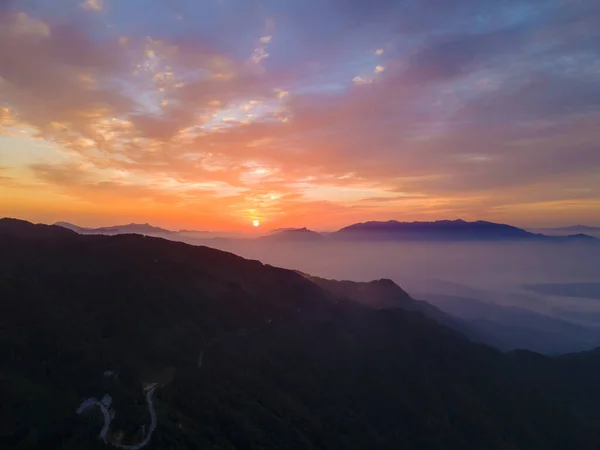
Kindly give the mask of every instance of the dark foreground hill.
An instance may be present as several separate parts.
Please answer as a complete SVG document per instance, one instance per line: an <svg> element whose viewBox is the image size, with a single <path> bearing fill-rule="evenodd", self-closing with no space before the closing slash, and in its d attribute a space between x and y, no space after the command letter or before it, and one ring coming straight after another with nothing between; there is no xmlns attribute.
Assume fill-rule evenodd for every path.
<svg viewBox="0 0 600 450"><path fill-rule="evenodd" d="M158 383L154 397L158 426L147 448L152 449L499 449L600 449L600 356L597 351L551 359L528 351L505 354L475 343L416 312L401 310L375 310L340 297L294 272L271 267L216 250L136 235L82 236L64 229L11 220L0 220L0 449L83 449L108 448L98 438L103 422L99 409L77 416L76 411L84 398L111 395L115 414L108 432L108 442L137 443L150 426L141 383Z"/></svg>

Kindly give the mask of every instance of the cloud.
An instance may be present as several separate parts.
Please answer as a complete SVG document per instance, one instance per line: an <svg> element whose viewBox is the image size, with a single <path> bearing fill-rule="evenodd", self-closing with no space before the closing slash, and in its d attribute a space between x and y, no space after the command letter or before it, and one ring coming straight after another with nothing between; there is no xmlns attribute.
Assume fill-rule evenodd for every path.
<svg viewBox="0 0 600 450"><path fill-rule="evenodd" d="M360 85L363 84L367 84L371 82L369 79L364 78L360 76L357 76L352 79L353 83Z"/></svg>
<svg viewBox="0 0 600 450"><path fill-rule="evenodd" d="M101 0L86 0L82 5L84 8L96 11L98 11L102 10L103 6L103 1Z"/></svg>
<svg viewBox="0 0 600 450"><path fill-rule="evenodd" d="M121 175L113 173L109 179L103 177L99 168L85 164L80 165L70 164L34 164L29 167L34 173L37 179L47 182L55 186L61 192L87 202L115 200L115 196L128 203L132 197L142 202L149 202L166 206L186 206L219 196L217 191L228 187L223 183L183 183L167 176L154 178L143 183L132 181L125 172ZM227 196L234 198L239 195L239 191L231 190Z"/></svg>
<svg viewBox="0 0 600 450"><path fill-rule="evenodd" d="M37 138L52 143L52 150L29 151L28 157L0 153L13 179L17 170L73 199L109 202L112 195L177 208L198 202L225 217L260 210L265 218L294 221L329 212L336 221L364 214L393 215L402 206L423 214L449 214L453 211L487 214L515 211L518 204L596 200L600 194L593 186L600 166L597 125L600 114L600 92L596 86L600 67L600 7L589 1L459 1L425 0L421 2L314 0L288 2L284 5L234 0L220 4L180 1L150 6L133 18L127 2L70 4L60 2L61 18L49 8L33 8L14 2L0 8L0 135L22 136L33 149Z"/></svg>
<svg viewBox="0 0 600 450"><path fill-rule="evenodd" d="M406 79L416 83L443 81L451 80L474 71L482 65L491 63L514 51L515 48L522 47L525 43L526 38L522 30L509 27L509 28L480 33L454 34L454 33L434 38L421 49L417 51L409 58L407 72L402 76Z"/></svg>

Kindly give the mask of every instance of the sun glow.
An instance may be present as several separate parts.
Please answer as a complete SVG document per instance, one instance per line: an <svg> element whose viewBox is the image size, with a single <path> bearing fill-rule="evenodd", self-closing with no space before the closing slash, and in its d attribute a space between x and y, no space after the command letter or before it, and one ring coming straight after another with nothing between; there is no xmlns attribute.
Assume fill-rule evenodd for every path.
<svg viewBox="0 0 600 450"><path fill-rule="evenodd" d="M260 221L256 219L255 218L252 223L254 227L258 227L260 225Z"/></svg>

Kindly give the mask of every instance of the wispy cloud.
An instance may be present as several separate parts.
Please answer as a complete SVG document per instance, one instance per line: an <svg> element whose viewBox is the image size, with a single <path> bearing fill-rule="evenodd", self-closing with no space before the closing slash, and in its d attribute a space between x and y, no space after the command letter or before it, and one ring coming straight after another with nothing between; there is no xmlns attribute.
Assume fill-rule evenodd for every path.
<svg viewBox="0 0 600 450"><path fill-rule="evenodd" d="M82 5L84 8L96 11L98 11L102 10L103 4L103 0L86 0Z"/></svg>

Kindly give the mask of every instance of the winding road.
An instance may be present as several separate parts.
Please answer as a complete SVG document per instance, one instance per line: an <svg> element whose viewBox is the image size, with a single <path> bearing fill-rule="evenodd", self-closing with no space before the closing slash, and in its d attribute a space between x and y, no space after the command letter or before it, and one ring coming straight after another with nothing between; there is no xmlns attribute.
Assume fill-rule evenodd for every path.
<svg viewBox="0 0 600 450"><path fill-rule="evenodd" d="M144 440L137 444L127 445L107 441L107 436L112 419L110 413L109 408L112 401L109 396L104 396L110 400L107 402L103 401L99 401L95 398L85 399L77 410L77 414L81 414L86 411L95 406L99 407L104 417L104 424L99 436L100 439L114 447L129 450L138 450L148 445L157 426L157 417L152 398L155 391L160 385L156 384L152 384L148 389L146 396L146 401L148 406L148 410L151 418L151 423Z"/></svg>
<svg viewBox="0 0 600 450"><path fill-rule="evenodd" d="M151 422L148 432L142 441L136 444L127 445L109 441L108 436L110 425L112 420L111 413L109 409L112 403L112 399L108 394L100 401L94 397L84 400L76 412L80 414L96 406L101 410L104 418L104 424L99 436L105 443L121 449L130 450L138 450L148 445L157 426L157 416L152 397L156 389L162 385L153 382L143 389L147 390L146 399ZM229 336L244 336L249 332L255 332L271 324L274 320L269 318L262 327L258 326L251 329L241 328L236 331L224 334L220 336L212 338L208 341L205 347L201 352L198 359L198 368L202 367L205 351L212 347L215 343Z"/></svg>

